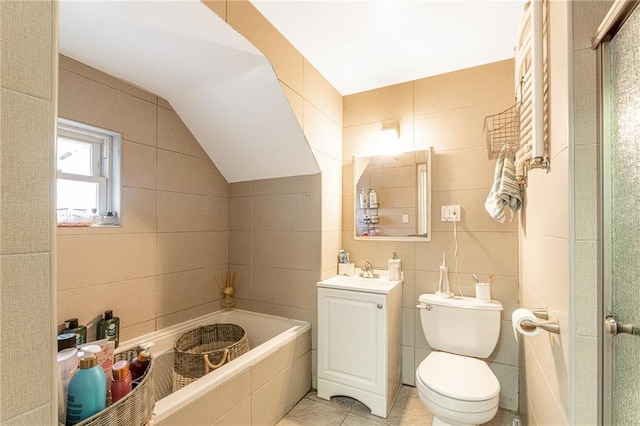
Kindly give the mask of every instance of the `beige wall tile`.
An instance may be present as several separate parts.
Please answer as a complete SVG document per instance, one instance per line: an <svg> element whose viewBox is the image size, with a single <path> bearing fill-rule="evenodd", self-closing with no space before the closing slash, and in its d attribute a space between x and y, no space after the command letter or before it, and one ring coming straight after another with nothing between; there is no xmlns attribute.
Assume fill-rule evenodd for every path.
<svg viewBox="0 0 640 426"><path fill-rule="evenodd" d="M514 68L513 59L502 61L427 78L415 81L415 115L486 103L492 101L503 101L507 107L513 104L515 97L514 88L510 83L514 81Z"/></svg>
<svg viewBox="0 0 640 426"><path fill-rule="evenodd" d="M500 400L499 406L508 410L514 411L518 411L518 381L513 379L517 377L518 371L516 367L495 363L490 363L489 365L493 372L496 376L501 385Z"/></svg>
<svg viewBox="0 0 640 426"><path fill-rule="evenodd" d="M58 290L63 290L105 283L152 276L156 274L156 234L106 234L104 235L69 235L59 236L57 240L57 284Z"/></svg>
<svg viewBox="0 0 640 426"><path fill-rule="evenodd" d="M196 306L170 314L162 316L158 316L156 320L156 328L159 330L165 328L211 313L223 309L221 304L222 298L221 298L213 302Z"/></svg>
<svg viewBox="0 0 640 426"><path fill-rule="evenodd" d="M342 110L343 98L337 90L319 73L317 69L306 60L304 60L304 96L306 100L327 116L341 128L343 117Z"/></svg>
<svg viewBox="0 0 640 426"><path fill-rule="evenodd" d="M342 184L342 164L341 159L337 159L329 155L317 150L313 150L317 161L321 171L321 186L323 194L329 194L337 196L341 195L340 191Z"/></svg>
<svg viewBox="0 0 640 426"><path fill-rule="evenodd" d="M495 162L487 159L485 146L476 148L447 151L433 151L432 156L432 191L457 190L466 190L486 188L488 189L492 183L494 174ZM464 165L466 171L461 173L459 170L460 165Z"/></svg>
<svg viewBox="0 0 640 426"><path fill-rule="evenodd" d="M158 96L157 99L157 104L162 107L169 110L173 110L173 108L171 104L166 100L163 98ZM212 1L216 1L218 0L214 0Z"/></svg>
<svg viewBox="0 0 640 426"><path fill-rule="evenodd" d="M180 118L176 112L162 107L158 107L158 147L164 149L201 158L209 158L200 144Z"/></svg>
<svg viewBox="0 0 640 426"><path fill-rule="evenodd" d="M527 353L526 364L526 373L527 393L530 404L528 408L529 416L534 415L540 425L563 424L569 424L566 411L557 397L548 386L546 382L551 372L545 371L536 360Z"/></svg>
<svg viewBox="0 0 640 426"><path fill-rule="evenodd" d="M340 161L342 158L342 128L324 113L308 102L304 102L304 114L303 125L304 133L309 144L314 150L318 150Z"/></svg>
<svg viewBox="0 0 640 426"><path fill-rule="evenodd" d="M233 198L229 198L229 229L237 231L244 230L251 230L251 222L253 201L251 197L235 197Z"/></svg>
<svg viewBox="0 0 640 426"><path fill-rule="evenodd" d="M296 176L290 177L278 178L255 181L251 183L252 190L252 195L256 196L284 194L303 193L312 193L321 191L321 174L316 174L312 175Z"/></svg>
<svg viewBox="0 0 640 426"><path fill-rule="evenodd" d="M97 340L97 325L106 310L112 310L114 315L120 319L120 328L128 327L156 319L156 280L155 276L131 280L120 281L103 284L58 291L59 307L57 314L57 326L62 329L66 320L70 318L78 318L80 323L88 327L87 341Z"/></svg>
<svg viewBox="0 0 640 426"><path fill-rule="evenodd" d="M285 232L263 231L253 231L252 238L252 262L254 266L264 266L280 268L291 268L310 271L319 271L320 267L320 233L299 231L295 232Z"/></svg>
<svg viewBox="0 0 640 426"><path fill-rule="evenodd" d="M230 262L229 271L235 272L238 279L238 283L236 286L236 292L235 297L239 299L244 299L248 301L252 301L252 290L251 269L251 265L244 265L234 264ZM240 308L243 309L252 310L250 307L248 308Z"/></svg>
<svg viewBox="0 0 640 426"><path fill-rule="evenodd" d="M221 385L201 396L178 411L172 414L162 421L155 423L163 426L172 425L180 426L189 425L209 425L213 424L251 395L251 378L250 369L246 369L241 373Z"/></svg>
<svg viewBox="0 0 640 426"><path fill-rule="evenodd" d="M584 391L594 389L593 372L598 370L598 359L599 346L597 337L589 337L577 336L575 340L575 364L581 366L576 372L576 389L580 389L579 396L576 400L575 415L575 420L576 424L585 425L598 425L598 392L586 392Z"/></svg>
<svg viewBox="0 0 640 426"><path fill-rule="evenodd" d="M53 135L50 128L51 118L51 106L49 102L2 88L0 94L3 106L0 117L0 137L2 141L0 148L1 169L0 173L2 214L0 218L2 241L0 241L0 252L4 254L13 253L44 252L50 249L49 195L50 173L49 161L50 155L49 148ZM2 7L6 14L7 5Z"/></svg>
<svg viewBox="0 0 640 426"><path fill-rule="evenodd" d="M78 121L121 133L124 139L152 146L156 146L156 105L131 95L62 69L59 74L59 93L58 112L60 117Z"/></svg>
<svg viewBox="0 0 640 426"><path fill-rule="evenodd" d="M215 232L188 232L162 233L158 234L158 243L157 270L158 274L163 274L213 266L228 264L228 231L217 231Z"/></svg>
<svg viewBox="0 0 640 426"><path fill-rule="evenodd" d="M156 175L157 163L156 159L157 151L155 148L146 145L125 140L123 141L122 164L122 185L125 187L135 187L149 189L156 189Z"/></svg>
<svg viewBox="0 0 640 426"><path fill-rule="evenodd" d="M567 239L569 230L568 203L569 197L567 184L569 177L569 157L568 150L564 150L561 154L553 158L553 170L546 174L543 170L533 170L529 172L528 183L525 194L527 207L524 213L526 222L525 226L528 233L542 234ZM588 149L594 153L589 164L595 168L595 147ZM582 192L596 203L596 195L586 191ZM577 188L584 187L589 181L576 182ZM594 234L596 226L595 216L593 220Z"/></svg>
<svg viewBox="0 0 640 426"><path fill-rule="evenodd" d="M251 265L252 259L252 238L251 231L229 231L229 263L237 265Z"/></svg>
<svg viewBox="0 0 640 426"><path fill-rule="evenodd" d="M120 335L120 340L125 341L147 334L156 331L156 319L154 315L154 319L128 326L121 326Z"/></svg>
<svg viewBox="0 0 640 426"><path fill-rule="evenodd" d="M221 266L209 267L174 273L158 275L157 280L157 304L156 311L158 316L163 316L206 303L211 303L221 297L220 287L217 280L221 280L221 274L227 270L226 264Z"/></svg>
<svg viewBox="0 0 640 426"><path fill-rule="evenodd" d="M251 196L253 192L253 182L249 181L250 182L238 182L229 184L229 196L232 197Z"/></svg>
<svg viewBox="0 0 640 426"><path fill-rule="evenodd" d="M0 355L0 363L3 367L0 385L0 419L2 423L24 413L28 412L51 402L52 374L51 358L44 354L53 354L51 330L51 269L49 252L35 254L5 255L0 257L1 265L2 298L0 300L2 347ZM24 356L29 346L35 346L31 348L44 356ZM26 325L30 325L28 332L24 331Z"/></svg>
<svg viewBox="0 0 640 426"><path fill-rule="evenodd" d="M320 231L321 221L321 195L318 193L304 193L300 194L288 194L268 196L259 196L253 197L253 203L255 207L252 213L252 229L262 231Z"/></svg>
<svg viewBox="0 0 640 426"><path fill-rule="evenodd" d="M152 103L158 103L157 96L142 89L87 65L64 55L59 54L59 67L65 70L85 77L104 85L129 94Z"/></svg>
<svg viewBox="0 0 640 426"><path fill-rule="evenodd" d="M594 240L598 238L597 218L598 194L594 189L598 187L600 178L597 175L599 148L597 145L588 145L574 147L574 200L575 209L574 213L575 227L576 232L575 239L580 240Z"/></svg>
<svg viewBox="0 0 640 426"><path fill-rule="evenodd" d="M573 95L574 99L573 106L573 118L574 122L573 129L574 134L573 141L575 145L588 144L596 143L597 139L597 97L597 93L593 89L597 83L596 68L594 65L596 62L596 52L591 49L576 50L573 54Z"/></svg>
<svg viewBox="0 0 640 426"><path fill-rule="evenodd" d="M45 1L30 2L18 1L0 3L0 18L2 25L0 32L0 66L2 87L46 100L52 100L53 96L52 68L53 64L52 58L53 42L51 35L56 25L55 19L54 3Z"/></svg>
<svg viewBox="0 0 640 426"><path fill-rule="evenodd" d="M337 273L337 253L342 247L340 242L341 232L337 231L328 231L322 232L321 265L320 276L322 279L330 277Z"/></svg>
<svg viewBox="0 0 640 426"><path fill-rule="evenodd" d="M225 197L217 197L179 193L172 192L158 191L158 232L203 231L221 231L229 229L228 204L228 199Z"/></svg>
<svg viewBox="0 0 640 426"><path fill-rule="evenodd" d="M267 425L274 424L300 400L308 391L311 387L311 352L301 357L288 368L254 393L252 400L252 424L261 425Z"/></svg>
<svg viewBox="0 0 640 426"><path fill-rule="evenodd" d="M215 196L228 196L228 183L209 159L204 159L159 149L157 170L158 174L157 186L158 190Z"/></svg>
<svg viewBox="0 0 640 426"><path fill-rule="evenodd" d="M325 193L322 196L322 228L323 232L333 231L338 233L342 230L341 225L341 208L342 196Z"/></svg>
<svg viewBox="0 0 640 426"><path fill-rule="evenodd" d="M145 233L156 232L156 191L147 189L129 188L124 187L121 192L122 196L122 205L120 223L123 231L130 233Z"/></svg>
<svg viewBox="0 0 640 426"><path fill-rule="evenodd" d="M254 301L278 304L312 310L317 309L316 292L316 284L319 279L317 271L309 271L268 267L258 267L254 266L252 269L252 277L253 291L252 298Z"/></svg>
<svg viewBox="0 0 640 426"><path fill-rule="evenodd" d="M459 270L461 274L488 274L512 276L517 276L518 271L517 262L518 257L517 246L517 237L516 233L466 232L457 231ZM455 242L451 232L434 232L431 243L420 244L416 243L416 269L438 271L442 258L442 252L446 253L450 271L453 267L454 261Z"/></svg>
<svg viewBox="0 0 640 426"><path fill-rule="evenodd" d="M279 80L301 95L304 93L303 74L303 57L260 13L250 2L240 1L227 2L227 22L236 30L245 37L255 46L264 53L271 63Z"/></svg>
<svg viewBox="0 0 640 426"><path fill-rule="evenodd" d="M219 426L245 426L251 424L251 398L247 398L238 405L224 416L219 419L214 425Z"/></svg>
<svg viewBox="0 0 640 426"><path fill-rule="evenodd" d="M284 83L280 82L283 91L301 128L303 126L304 110L304 106L305 102L303 97L297 93Z"/></svg>
<svg viewBox="0 0 640 426"><path fill-rule="evenodd" d="M376 122L377 130L379 130L383 121L397 119L401 117L414 114L413 102L414 92L414 82L407 82L346 96L343 99L343 126L346 127L368 123Z"/></svg>
<svg viewBox="0 0 640 426"><path fill-rule="evenodd" d="M253 366L251 367L252 381L252 392L254 392L266 384L282 372L301 356L309 353L311 349L310 331L303 336L285 344Z"/></svg>
<svg viewBox="0 0 640 426"><path fill-rule="evenodd" d="M55 421L51 418L52 412L52 408L51 404L46 404L35 409L19 415L11 419L1 419L4 426L20 426L43 425L55 424Z"/></svg>
<svg viewBox="0 0 640 426"><path fill-rule="evenodd" d="M416 140L424 141L427 146L432 146L435 151L471 148L480 146L487 147L483 133L483 125L484 117L501 111L509 105L494 106L494 102L490 104L483 104L427 113L415 116L415 136ZM486 159L486 148L482 158Z"/></svg>

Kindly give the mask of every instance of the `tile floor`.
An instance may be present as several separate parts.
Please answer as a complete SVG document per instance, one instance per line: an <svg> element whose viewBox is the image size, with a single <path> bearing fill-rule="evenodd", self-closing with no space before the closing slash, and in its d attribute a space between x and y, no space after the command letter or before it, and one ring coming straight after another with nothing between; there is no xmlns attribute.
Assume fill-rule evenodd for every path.
<svg viewBox="0 0 640 426"><path fill-rule="evenodd" d="M408 426L431 425L432 416L419 399L414 387L403 385L387 419L373 416L365 405L354 399L346 397L334 397L329 401L319 398L313 389L292 408L276 426L327 426L331 425L340 426L389 425L397 426L402 425ZM490 426L511 426L513 419L518 418L518 414L511 411L500 409L492 421L486 424Z"/></svg>

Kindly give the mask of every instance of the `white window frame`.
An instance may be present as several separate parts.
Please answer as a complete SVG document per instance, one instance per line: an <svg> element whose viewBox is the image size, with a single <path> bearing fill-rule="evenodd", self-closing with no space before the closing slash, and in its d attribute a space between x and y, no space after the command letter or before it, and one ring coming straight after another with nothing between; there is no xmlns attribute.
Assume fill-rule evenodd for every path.
<svg viewBox="0 0 640 426"><path fill-rule="evenodd" d="M93 155L91 169L91 175L82 175L57 171L57 179L96 183L98 184L98 213L103 215L110 211L121 218L120 205L120 175L121 153L121 134L108 130L62 118L58 118L58 131L56 143L56 150L58 140L62 138L92 145L96 148L92 150Z"/></svg>

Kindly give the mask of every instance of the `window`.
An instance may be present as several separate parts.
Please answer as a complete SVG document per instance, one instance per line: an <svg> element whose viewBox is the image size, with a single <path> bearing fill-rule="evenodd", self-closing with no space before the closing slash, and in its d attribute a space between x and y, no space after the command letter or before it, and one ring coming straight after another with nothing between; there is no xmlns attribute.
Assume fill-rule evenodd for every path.
<svg viewBox="0 0 640 426"><path fill-rule="evenodd" d="M120 149L121 137L118 133L59 118L56 156L57 160L57 205L59 226L88 226L95 215L108 216L115 222L120 205Z"/></svg>

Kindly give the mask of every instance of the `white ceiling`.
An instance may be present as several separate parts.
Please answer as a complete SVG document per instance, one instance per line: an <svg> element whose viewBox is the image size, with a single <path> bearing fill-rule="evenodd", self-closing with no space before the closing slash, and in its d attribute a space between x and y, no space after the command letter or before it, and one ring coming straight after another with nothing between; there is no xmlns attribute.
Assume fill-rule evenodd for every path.
<svg viewBox="0 0 640 426"><path fill-rule="evenodd" d="M345 0L251 0L256 7L342 95L346 95L501 60L513 57L517 29L525 4L524 0Z"/></svg>

